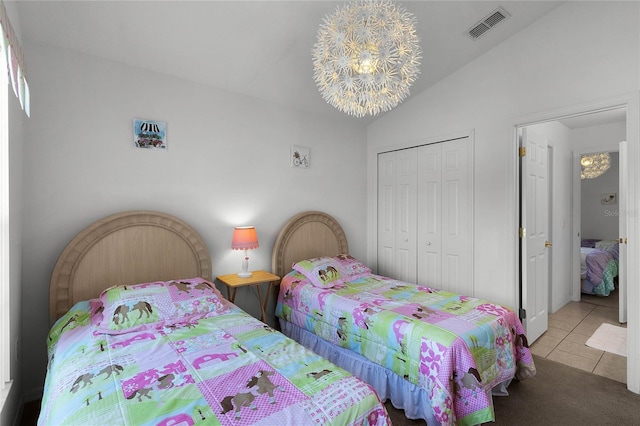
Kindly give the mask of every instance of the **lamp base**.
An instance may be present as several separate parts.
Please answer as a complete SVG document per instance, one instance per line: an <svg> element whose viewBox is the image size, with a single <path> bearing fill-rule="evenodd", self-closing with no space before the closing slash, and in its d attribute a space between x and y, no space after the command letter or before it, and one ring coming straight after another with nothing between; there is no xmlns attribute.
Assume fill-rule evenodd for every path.
<svg viewBox="0 0 640 426"><path fill-rule="evenodd" d="M241 272L237 273L237 276L243 278L248 278L252 276L252 273L250 272Z"/></svg>

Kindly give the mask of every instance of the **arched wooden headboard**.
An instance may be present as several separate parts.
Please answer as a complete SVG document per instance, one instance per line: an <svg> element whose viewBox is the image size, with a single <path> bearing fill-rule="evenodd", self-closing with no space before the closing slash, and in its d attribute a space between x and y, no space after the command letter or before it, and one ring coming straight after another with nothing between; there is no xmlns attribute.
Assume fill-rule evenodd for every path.
<svg viewBox="0 0 640 426"><path fill-rule="evenodd" d="M331 215L318 211L307 211L294 216L282 227L276 239L272 253L272 272L281 277L292 270L292 265L300 260L324 256L334 256L340 254L348 253L348 242L342 227Z"/></svg>
<svg viewBox="0 0 640 426"><path fill-rule="evenodd" d="M54 321L66 312L77 302L97 297L103 290L115 285L132 284L155 281L199 277L211 280L212 276L210 256L206 245L195 229L180 219L168 214L151 211L127 211L106 217L90 225L75 236L62 252L53 270L50 283L50 321Z"/></svg>

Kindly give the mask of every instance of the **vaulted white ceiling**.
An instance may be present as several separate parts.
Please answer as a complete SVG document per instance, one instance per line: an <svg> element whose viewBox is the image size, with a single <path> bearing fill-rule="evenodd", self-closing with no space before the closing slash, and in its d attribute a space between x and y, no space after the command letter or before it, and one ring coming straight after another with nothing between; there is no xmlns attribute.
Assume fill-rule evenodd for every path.
<svg viewBox="0 0 640 426"><path fill-rule="evenodd" d="M324 17L346 2L324 1L102 1L92 0L74 1L20 1L17 8L24 42L56 46L158 72L318 113L345 115L324 102L315 85L311 53L318 29ZM416 16L423 57L420 77L411 90L412 96L419 93L526 27L563 2L559 1L537 1L403 1L398 3ZM468 30L500 6L512 15L475 40L468 35ZM26 48L25 57L28 66L30 51Z"/></svg>

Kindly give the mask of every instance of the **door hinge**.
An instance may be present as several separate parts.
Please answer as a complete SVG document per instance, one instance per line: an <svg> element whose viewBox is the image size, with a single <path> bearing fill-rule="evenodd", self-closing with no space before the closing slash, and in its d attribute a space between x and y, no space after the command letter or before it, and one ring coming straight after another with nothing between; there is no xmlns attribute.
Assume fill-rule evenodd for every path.
<svg viewBox="0 0 640 426"><path fill-rule="evenodd" d="M519 156L521 157L525 157L526 155L526 147L519 147Z"/></svg>
<svg viewBox="0 0 640 426"><path fill-rule="evenodd" d="M519 230L519 237L521 238L525 238L526 236L526 228L524 228L520 227Z"/></svg>
<svg viewBox="0 0 640 426"><path fill-rule="evenodd" d="M524 319L526 319L526 309L524 309L520 308L519 311L519 316L521 320Z"/></svg>

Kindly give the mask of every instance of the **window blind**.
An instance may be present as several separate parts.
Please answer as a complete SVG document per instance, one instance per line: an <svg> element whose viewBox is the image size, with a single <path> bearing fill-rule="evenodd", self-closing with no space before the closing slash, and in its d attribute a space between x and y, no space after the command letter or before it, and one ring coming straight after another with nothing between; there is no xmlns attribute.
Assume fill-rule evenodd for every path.
<svg viewBox="0 0 640 426"><path fill-rule="evenodd" d="M26 69L22 49L14 30L9 20L4 2L0 1L0 30L3 34L0 38L0 47L5 57L9 79L11 83L14 93L18 98L22 108L29 117L30 115L30 94L26 74Z"/></svg>

